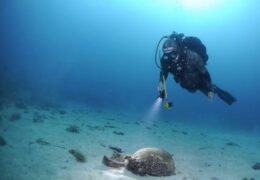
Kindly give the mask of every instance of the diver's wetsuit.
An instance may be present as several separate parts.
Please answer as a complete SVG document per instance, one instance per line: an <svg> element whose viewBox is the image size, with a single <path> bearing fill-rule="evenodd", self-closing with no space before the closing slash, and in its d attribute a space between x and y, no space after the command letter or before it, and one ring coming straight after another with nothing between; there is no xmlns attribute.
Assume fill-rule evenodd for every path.
<svg viewBox="0 0 260 180"><path fill-rule="evenodd" d="M161 65L162 69L160 73L160 81L163 82L163 74L165 79L166 79L169 73L172 73L176 82L181 84L180 85L184 88L186 89L190 92L196 92L194 91L199 90L202 92L206 95L210 92L214 92L215 86L211 84L211 78L209 72L208 72L202 59L199 55L199 54L191 50L186 49L183 55L176 58L176 54L172 53L164 54L161 59Z"/></svg>
<svg viewBox="0 0 260 180"><path fill-rule="evenodd" d="M203 45L196 48L196 44L201 41L197 38L193 37L186 38L184 39L175 39L176 43L178 41L179 50L167 53L164 53L161 59L161 64L160 81L163 82L163 76L166 80L169 73L172 73L176 82L181 84L180 85L184 88L191 92L195 92L199 90L208 97L208 93L211 92L216 94L224 101L229 105L233 104L236 100L232 95L216 86L216 85L212 84L210 75L208 71L205 66L208 58L206 51L206 47ZM189 49L181 44L186 42L185 41L194 46L193 49L197 49L200 53L200 54L196 51Z"/></svg>

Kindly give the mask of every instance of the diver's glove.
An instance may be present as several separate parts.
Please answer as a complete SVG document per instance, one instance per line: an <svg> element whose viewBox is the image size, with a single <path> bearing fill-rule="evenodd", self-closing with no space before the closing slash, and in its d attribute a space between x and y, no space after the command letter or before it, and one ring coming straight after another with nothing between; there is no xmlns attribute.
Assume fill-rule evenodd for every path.
<svg viewBox="0 0 260 180"><path fill-rule="evenodd" d="M208 100L211 104L213 102L214 94L215 96L214 92L210 91L207 93L208 99Z"/></svg>
<svg viewBox="0 0 260 180"><path fill-rule="evenodd" d="M217 90L217 86L213 84L211 84L209 89L210 89L207 93L208 100L211 104L213 101L214 97Z"/></svg>
<svg viewBox="0 0 260 180"><path fill-rule="evenodd" d="M163 99L165 99L165 90L161 91L159 91L159 96L157 96Z"/></svg>

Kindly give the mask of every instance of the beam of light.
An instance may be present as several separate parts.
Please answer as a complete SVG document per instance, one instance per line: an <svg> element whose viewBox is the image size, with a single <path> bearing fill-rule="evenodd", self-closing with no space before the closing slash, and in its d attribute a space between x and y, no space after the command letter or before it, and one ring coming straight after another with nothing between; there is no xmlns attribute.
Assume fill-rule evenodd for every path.
<svg viewBox="0 0 260 180"><path fill-rule="evenodd" d="M162 99L161 98L157 98L153 105L151 109L150 115L153 116L157 115L159 111L160 107L162 103Z"/></svg>
<svg viewBox="0 0 260 180"><path fill-rule="evenodd" d="M146 125L150 125L154 123L153 122L157 119L160 108L162 103L162 99L161 98L157 98L150 109L149 110L146 116L143 118L146 123Z"/></svg>

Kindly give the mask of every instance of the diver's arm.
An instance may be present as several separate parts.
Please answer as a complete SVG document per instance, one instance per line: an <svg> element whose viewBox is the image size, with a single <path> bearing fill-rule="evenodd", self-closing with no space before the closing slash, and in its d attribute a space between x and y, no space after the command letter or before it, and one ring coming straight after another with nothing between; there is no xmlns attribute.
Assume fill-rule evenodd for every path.
<svg viewBox="0 0 260 180"><path fill-rule="evenodd" d="M212 102L213 100L214 94L216 93L216 89L215 85L212 84L210 75L206 68L207 67L203 67L205 68L204 74L202 74L201 85L200 91L208 97L209 102Z"/></svg>
<svg viewBox="0 0 260 180"><path fill-rule="evenodd" d="M196 53L194 53L194 58L193 56L194 60L196 69L202 74L204 75L208 74L208 72L206 68L202 58Z"/></svg>
<svg viewBox="0 0 260 180"><path fill-rule="evenodd" d="M211 78L209 73L205 66L205 62L204 64L203 60L197 53L193 52L191 54L191 60L190 60L193 64L193 65L196 70L197 71L201 74L203 81L209 83L207 84L211 84Z"/></svg>
<svg viewBox="0 0 260 180"><path fill-rule="evenodd" d="M211 78L209 73L207 69L205 68L207 67L203 67L203 71L201 73L201 86L200 90L207 96L210 98L214 95L214 85L212 85Z"/></svg>
<svg viewBox="0 0 260 180"><path fill-rule="evenodd" d="M158 93L159 93L159 97L163 99L165 98L165 82L168 76L169 72L167 71L162 67L162 69L160 73L159 83L157 87Z"/></svg>
<svg viewBox="0 0 260 180"><path fill-rule="evenodd" d="M168 56L164 54L161 58L160 61L161 66L160 77L159 82L160 82L164 83L162 82L167 79L169 72L168 68L169 62L166 60L168 60Z"/></svg>
<svg viewBox="0 0 260 180"><path fill-rule="evenodd" d="M168 76L168 73L170 72L166 71L161 70L160 75L158 87L157 86L159 94L161 94L165 89L165 84L164 84Z"/></svg>
<svg viewBox="0 0 260 180"><path fill-rule="evenodd" d="M193 56L195 64L194 62L195 67L201 75L201 80L200 91L208 97L210 101L211 101L214 95L215 91L215 86L213 85L212 84L210 75L208 71L205 66L205 63L204 63L202 58L196 53L195 52L194 56Z"/></svg>

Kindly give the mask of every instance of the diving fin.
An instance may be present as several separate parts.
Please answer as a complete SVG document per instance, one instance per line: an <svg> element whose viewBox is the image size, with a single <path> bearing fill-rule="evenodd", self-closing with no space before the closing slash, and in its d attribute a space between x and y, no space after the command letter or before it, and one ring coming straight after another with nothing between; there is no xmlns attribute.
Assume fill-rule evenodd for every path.
<svg viewBox="0 0 260 180"><path fill-rule="evenodd" d="M235 102L236 102L236 98L231 95L231 94L226 91L223 90L218 87L216 87L215 91L219 98L221 99L228 104L231 105Z"/></svg>

